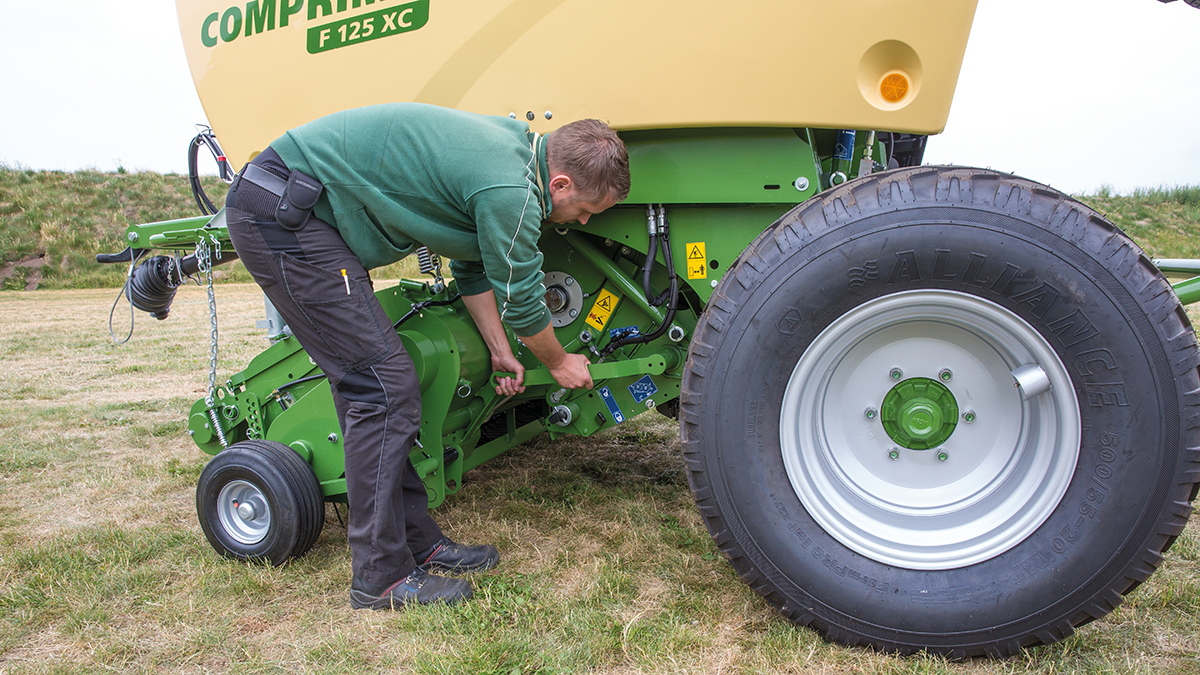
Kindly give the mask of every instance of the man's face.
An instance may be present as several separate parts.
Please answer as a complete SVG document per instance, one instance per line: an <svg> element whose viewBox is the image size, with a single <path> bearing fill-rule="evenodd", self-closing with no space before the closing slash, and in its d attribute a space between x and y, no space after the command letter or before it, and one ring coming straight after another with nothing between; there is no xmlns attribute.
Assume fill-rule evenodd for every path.
<svg viewBox="0 0 1200 675"><path fill-rule="evenodd" d="M555 224L564 224L576 221L585 225L590 217L615 205L617 201L610 197L597 199L584 196L573 184L563 189L552 192L552 210L547 220Z"/></svg>

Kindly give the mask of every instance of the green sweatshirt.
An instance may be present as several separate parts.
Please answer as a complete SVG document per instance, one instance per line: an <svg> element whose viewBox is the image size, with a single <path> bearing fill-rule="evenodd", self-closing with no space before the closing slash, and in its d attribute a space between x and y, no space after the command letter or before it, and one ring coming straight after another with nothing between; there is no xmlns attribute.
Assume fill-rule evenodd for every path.
<svg viewBox="0 0 1200 675"><path fill-rule="evenodd" d="M541 223L553 208L544 186L549 180L544 141L523 122L504 117L490 117L422 104L396 103L357 108L329 115L289 131L270 145L290 168L317 178L326 188L313 213L335 226L367 270L397 261L424 245L450 260L460 293L471 296L494 289L502 320L520 336L534 335L550 324L550 314L545 304L541 252L537 249Z"/></svg>

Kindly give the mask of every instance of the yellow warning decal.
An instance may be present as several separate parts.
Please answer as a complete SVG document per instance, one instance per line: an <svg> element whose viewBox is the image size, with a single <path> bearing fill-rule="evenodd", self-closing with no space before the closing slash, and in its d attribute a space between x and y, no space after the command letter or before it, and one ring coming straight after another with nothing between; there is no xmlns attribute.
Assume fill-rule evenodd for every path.
<svg viewBox="0 0 1200 675"><path fill-rule="evenodd" d="M602 330L615 309L618 302L618 297L608 290L602 289L587 318L587 323L593 326L598 330Z"/></svg>
<svg viewBox="0 0 1200 675"><path fill-rule="evenodd" d="M708 261L705 250L705 242L695 242L686 244L687 259L686 263L687 267L687 279L703 279L707 278Z"/></svg>

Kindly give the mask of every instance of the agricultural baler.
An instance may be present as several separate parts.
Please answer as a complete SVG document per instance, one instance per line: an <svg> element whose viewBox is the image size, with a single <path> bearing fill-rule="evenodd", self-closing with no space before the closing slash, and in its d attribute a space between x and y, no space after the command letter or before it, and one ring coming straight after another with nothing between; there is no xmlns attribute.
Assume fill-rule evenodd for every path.
<svg viewBox="0 0 1200 675"><path fill-rule="evenodd" d="M739 575L786 616L840 642L903 652L923 650L955 656L1012 654L1027 645L1053 643L1108 612L1153 572L1186 523L1200 483L1200 354L1179 297L1157 267L1112 222L1070 197L1024 178L983 169L920 165L926 136L944 127L975 5L932 0L724 4L612 0L602 10L583 0L483 0L443 6L436 0L178 0L180 25L198 91L234 169L291 127L339 109L401 99L520 118L541 133L581 117L600 117L619 130L629 149L633 188L627 200L586 223L544 228L541 239L547 308L564 349L591 357L592 390L563 390L511 333L513 350L527 367L524 394L497 396L486 346L434 252L419 251L426 280L406 280L375 291L418 368L424 410L413 460L434 508L469 483L469 470L540 434L590 436L652 411L678 418L686 472L704 523ZM278 564L307 552L323 527L325 502L346 501L342 440L328 382L267 304L272 344L232 378L215 380L216 313L209 395L191 407L188 434L212 458L199 480L197 504L202 530L220 554ZM221 213L129 227L130 297L161 316L182 276L233 258ZM176 249L177 256L143 257L149 249Z"/></svg>

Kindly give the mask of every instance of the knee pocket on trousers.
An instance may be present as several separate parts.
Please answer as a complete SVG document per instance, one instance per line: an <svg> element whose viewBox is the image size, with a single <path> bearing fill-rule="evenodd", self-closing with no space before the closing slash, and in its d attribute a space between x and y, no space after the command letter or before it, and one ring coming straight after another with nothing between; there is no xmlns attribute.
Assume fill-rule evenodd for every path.
<svg viewBox="0 0 1200 675"><path fill-rule="evenodd" d="M346 373L337 386L339 394L348 401L355 403L366 403L385 407L387 403L387 396L383 385L371 370Z"/></svg>

